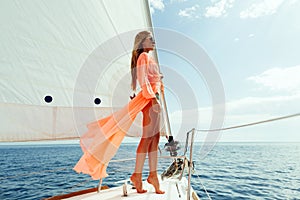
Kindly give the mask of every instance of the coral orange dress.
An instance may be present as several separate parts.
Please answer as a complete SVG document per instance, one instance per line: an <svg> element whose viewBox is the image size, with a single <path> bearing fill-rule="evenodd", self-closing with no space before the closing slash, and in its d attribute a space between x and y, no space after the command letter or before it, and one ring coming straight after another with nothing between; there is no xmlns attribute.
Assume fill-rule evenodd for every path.
<svg viewBox="0 0 300 200"><path fill-rule="evenodd" d="M107 176L106 169L110 161L116 153L123 139L136 117L151 100L159 90L161 86L161 75L158 67L155 61L145 52L139 55L137 62L137 78L142 90L138 94L135 98L134 98L125 106L120 110L107 117L91 123L87 125L88 131L80 138L80 144L83 151L83 155L74 168L75 171L79 173L81 172L90 175L94 180L106 177Z"/></svg>

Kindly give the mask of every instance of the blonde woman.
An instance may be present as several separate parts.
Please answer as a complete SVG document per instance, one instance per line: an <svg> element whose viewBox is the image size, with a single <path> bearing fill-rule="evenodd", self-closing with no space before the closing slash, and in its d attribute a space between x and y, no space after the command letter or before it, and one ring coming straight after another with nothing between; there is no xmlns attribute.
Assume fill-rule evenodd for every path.
<svg viewBox="0 0 300 200"><path fill-rule="evenodd" d="M148 53L153 50L155 46L155 42L151 33L147 31L142 31L136 35L133 52L132 53L131 65L132 83L132 89L136 91L137 79L141 88L142 97L150 101L148 103L142 110L143 116L143 134L137 149L135 169L131 177L131 180L134 184L138 193L143 193L147 191L142 188L142 172L146 156L148 153L149 161L149 175L147 181L154 186L156 193L163 194L164 192L160 190L159 183L157 177L157 154L160 135L160 107L158 99L159 97L158 93L161 87L161 75L158 67L155 61L150 56Z"/></svg>
<svg viewBox="0 0 300 200"><path fill-rule="evenodd" d="M138 193L143 193L148 192L142 188L142 173L146 155L149 157L149 166L150 172L147 181L154 186L156 193L161 194L165 192L160 190L160 186L157 176L157 154L160 135L160 119L159 91L162 87L161 76L156 62L152 59L148 53L154 49L155 45L151 32L143 31L136 35L131 63L132 85L132 89L136 91L137 83L139 83L141 90L126 106L107 117L94 122L87 125L88 131L80 137L80 145L84 153L74 168L75 171L88 174L94 179L101 179L107 176L106 169L110 161L117 151L122 141L138 113L143 112L143 134L137 149L136 162L134 172L130 178L136 188Z"/></svg>

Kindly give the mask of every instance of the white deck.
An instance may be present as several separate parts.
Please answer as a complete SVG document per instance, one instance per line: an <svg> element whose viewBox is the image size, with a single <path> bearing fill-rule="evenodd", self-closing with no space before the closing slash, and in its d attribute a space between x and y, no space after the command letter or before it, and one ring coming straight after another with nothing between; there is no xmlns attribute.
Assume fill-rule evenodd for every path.
<svg viewBox="0 0 300 200"><path fill-rule="evenodd" d="M135 189L132 189L132 185L128 184L127 187L128 196L123 196L123 186L116 187L105 190L100 191L100 193L95 192L78 196L73 197L67 199L76 200L80 199L87 200L100 200L98 199L105 200L121 200L119 199L134 200L146 199L153 200L183 200L187 199L186 195L187 187L187 179L183 177L181 181L167 179L163 181L160 181L161 190L165 191L165 194L156 194L154 189L152 185L151 185L145 181L143 183L143 188L147 190L147 192L142 194L138 194ZM197 200L199 199L193 189L191 189L191 200ZM177 191L176 182L178 183L178 189ZM179 194L178 192L179 189Z"/></svg>

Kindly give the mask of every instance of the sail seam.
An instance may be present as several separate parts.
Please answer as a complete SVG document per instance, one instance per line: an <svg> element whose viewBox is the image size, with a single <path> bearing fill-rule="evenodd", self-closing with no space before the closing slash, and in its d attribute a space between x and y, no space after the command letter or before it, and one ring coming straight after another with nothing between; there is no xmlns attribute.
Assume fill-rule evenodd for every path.
<svg viewBox="0 0 300 200"><path fill-rule="evenodd" d="M120 37L119 32L118 32L116 27L112 19L112 18L109 13L106 6L105 5L104 1L105 0L101 1L101 3L105 11L107 16L108 16L109 21L110 21L113 28L116 34L116 35L118 38L121 44L123 49L124 49L125 53L126 51L127 53L126 48L123 42ZM126 52L127 57L130 59L130 57Z"/></svg>

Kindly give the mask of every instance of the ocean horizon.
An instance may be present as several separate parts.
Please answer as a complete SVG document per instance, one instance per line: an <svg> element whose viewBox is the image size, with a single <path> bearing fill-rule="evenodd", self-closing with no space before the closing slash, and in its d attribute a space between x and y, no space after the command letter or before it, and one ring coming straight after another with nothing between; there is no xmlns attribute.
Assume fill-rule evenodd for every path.
<svg viewBox="0 0 300 200"><path fill-rule="evenodd" d="M202 183L212 199L300 199L300 142L286 142L282 143L274 142L223 142L217 144L204 158L200 160L200 153L201 143L195 143L194 151L195 171L192 177L192 186L201 199L207 199ZM57 195L64 194L88 188L97 186L98 181L93 181L88 175L82 174L78 174L72 169L82 154L79 144L19 144L11 145L7 143L0 145L0 175L1 184L0 199L41 199ZM121 185L118 181L129 178L134 168L134 162L122 162L122 166L117 162L110 163L107 170L109 176L103 180L103 184L112 187ZM126 158L134 158L137 145L137 143L123 143L114 158L116 160ZM171 164L172 160L168 159L160 159L158 168L160 173L164 170ZM147 178L148 165L146 160L144 169L143 178ZM168 155L168 152L162 150L162 155ZM163 143L160 143L160 148L163 149Z"/></svg>

